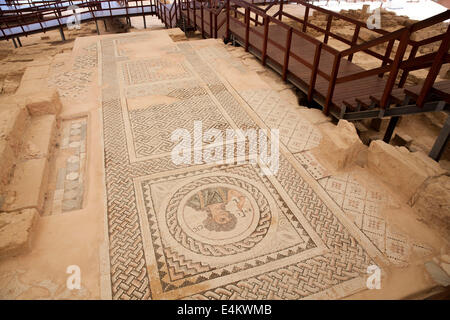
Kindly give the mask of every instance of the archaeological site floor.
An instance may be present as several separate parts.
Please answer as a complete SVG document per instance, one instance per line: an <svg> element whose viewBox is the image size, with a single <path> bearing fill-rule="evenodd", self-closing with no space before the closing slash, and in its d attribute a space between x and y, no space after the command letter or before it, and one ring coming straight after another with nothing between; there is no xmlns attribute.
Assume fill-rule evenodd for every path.
<svg viewBox="0 0 450 320"><path fill-rule="evenodd" d="M330 120L318 111L299 106L292 89L240 48L222 44L220 40L173 41L166 30L148 31L77 38L72 52L54 56L42 81L57 88L63 106L58 125L59 135L54 158L51 163L45 208L40 216L30 252L0 261L0 297L16 299L65 299L301 299L382 298L395 299L417 296L439 285L428 270L430 262L448 259L446 243L436 232L417 220L405 200L365 166L352 166L339 171L329 166L319 146L324 138L321 128L330 125ZM183 128L193 135L194 121L202 121L203 129L263 129L278 128L280 132L279 168L275 175L263 175L257 164L175 164L170 157L176 142L170 141L173 130ZM237 198L243 208L226 229L204 226L208 217L203 210L202 197L219 197L218 204L227 205ZM67 266L80 266L82 289L69 291L66 286ZM368 268L373 264L382 269L381 290L367 289Z"/></svg>

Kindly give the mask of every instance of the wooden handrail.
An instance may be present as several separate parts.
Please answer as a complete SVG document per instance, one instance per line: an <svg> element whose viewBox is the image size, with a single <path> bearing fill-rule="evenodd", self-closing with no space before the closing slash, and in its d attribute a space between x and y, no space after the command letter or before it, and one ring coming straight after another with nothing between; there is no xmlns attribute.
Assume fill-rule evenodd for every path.
<svg viewBox="0 0 450 320"><path fill-rule="evenodd" d="M409 71L416 70L423 68L429 67L432 63L436 57L437 52L433 52L431 53L410 59L409 58L401 63L400 65L400 69Z"/></svg>
<svg viewBox="0 0 450 320"><path fill-rule="evenodd" d="M407 28L402 28L390 34L385 35L383 36L355 46L345 50L341 51L341 55L344 57L355 53L359 51L363 51L364 50L388 41L391 40L398 40Z"/></svg>
<svg viewBox="0 0 450 320"><path fill-rule="evenodd" d="M440 22L450 19L450 10L447 10L437 15L433 16L429 18L415 23L410 26L410 32L415 32L422 29L426 28Z"/></svg>
<svg viewBox="0 0 450 320"><path fill-rule="evenodd" d="M426 45L439 41L443 40L445 38L446 34L444 33L445 34L441 34L434 36L419 41L415 41L414 45L419 47L425 45Z"/></svg>
<svg viewBox="0 0 450 320"><path fill-rule="evenodd" d="M271 9L274 5L278 3L278 0L273 2L269 5L269 6L264 9L262 10L267 13L267 11Z"/></svg>
<svg viewBox="0 0 450 320"><path fill-rule="evenodd" d="M448 51L450 47L450 24L447 29L446 36L442 42L436 54L436 56L426 78L419 96L416 102L416 104L419 108L423 107L423 106L428 95L442 66L444 59L448 54Z"/></svg>
<svg viewBox="0 0 450 320"><path fill-rule="evenodd" d="M297 0L296 2L303 5L304 6L323 13L330 15L339 19L341 19L364 28L375 32L384 35L389 33L388 31L381 29L370 29L368 28L366 23L349 17L336 12L319 7L312 4L304 1L302 0Z"/></svg>
<svg viewBox="0 0 450 320"><path fill-rule="evenodd" d="M366 70L356 73L338 78L336 80L336 84L352 81L364 78L369 76L383 74L384 72L388 72L391 68L391 66L387 65L368 70Z"/></svg>

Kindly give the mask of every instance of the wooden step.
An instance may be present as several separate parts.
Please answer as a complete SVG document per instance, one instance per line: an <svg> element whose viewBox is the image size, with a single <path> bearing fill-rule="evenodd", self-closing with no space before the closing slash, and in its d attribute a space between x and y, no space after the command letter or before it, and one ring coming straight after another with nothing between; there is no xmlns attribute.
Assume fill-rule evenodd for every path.
<svg viewBox="0 0 450 320"><path fill-rule="evenodd" d="M435 82L427 99L427 101L432 101L438 99L446 101L448 103L450 103L450 80L445 81ZM404 93L411 97L415 100L419 97L423 84L405 88Z"/></svg>
<svg viewBox="0 0 450 320"><path fill-rule="evenodd" d="M402 104L404 100L405 96L404 89L402 88L395 88L391 91L390 100L391 104ZM381 92L377 94L370 95L370 99L379 106L382 98L383 92Z"/></svg>
<svg viewBox="0 0 450 320"><path fill-rule="evenodd" d="M366 110L370 108L372 104L372 102L369 97L363 96L365 97L359 97L355 98L356 104L357 102L360 106L360 110Z"/></svg>
<svg viewBox="0 0 450 320"><path fill-rule="evenodd" d="M365 110L369 109L371 105L371 100L366 97L359 97L352 100L343 100L343 103L346 107L346 112L351 111L349 112L353 112Z"/></svg>

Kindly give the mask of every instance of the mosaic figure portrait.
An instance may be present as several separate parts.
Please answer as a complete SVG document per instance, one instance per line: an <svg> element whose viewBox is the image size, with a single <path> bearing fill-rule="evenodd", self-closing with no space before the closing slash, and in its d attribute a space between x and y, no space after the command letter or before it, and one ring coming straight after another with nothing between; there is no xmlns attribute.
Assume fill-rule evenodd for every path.
<svg viewBox="0 0 450 320"><path fill-rule="evenodd" d="M200 214L207 215L203 221L203 225L207 230L219 232L222 231L230 231L234 229L237 223L238 217L245 217L248 210L251 210L249 200L242 194L238 191L224 187L214 187L200 190L187 201L186 206Z"/></svg>

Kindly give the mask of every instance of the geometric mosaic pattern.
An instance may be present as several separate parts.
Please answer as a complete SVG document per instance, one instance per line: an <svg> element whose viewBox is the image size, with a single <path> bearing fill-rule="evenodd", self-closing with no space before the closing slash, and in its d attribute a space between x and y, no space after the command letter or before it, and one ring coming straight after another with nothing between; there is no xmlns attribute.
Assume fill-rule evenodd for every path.
<svg viewBox="0 0 450 320"><path fill-rule="evenodd" d="M184 65L179 63L175 63L169 60L159 58L159 59L142 60L127 62L124 65L123 70L123 74L127 84L138 84L148 82L152 82L185 78L189 77L190 73Z"/></svg>
<svg viewBox="0 0 450 320"><path fill-rule="evenodd" d="M292 106L286 105L283 100L276 91L260 89L261 90L244 90L239 93L243 98L270 128L276 128L280 130L280 139L289 149L293 153L311 149L315 147L320 143L321 137L320 131L297 113L292 110Z"/></svg>
<svg viewBox="0 0 450 320"><path fill-rule="evenodd" d="M280 196L267 180L260 177L251 166L241 166L220 170L209 170L193 177L183 175L175 177L171 176L153 181L147 177L143 178L138 193L142 194L144 206L142 217L148 219L153 247L155 254L159 280L163 292L169 292L177 288L184 288L250 269L263 266L282 259L291 261L295 257L301 257L310 250L317 251L317 246L294 214L285 206ZM226 191L224 197L228 199L241 196L247 203L247 210L239 210L236 205L236 225L228 230L221 230L220 239L214 236L217 230L210 228L194 217L201 215L201 208L195 204L185 202L200 194L212 193ZM219 212L210 204L211 213ZM167 205L163 200L167 194L169 199ZM268 189L260 189L263 184ZM171 237L163 236L170 233ZM280 221L274 225L274 220ZM179 184L184 186L178 189ZM248 258L255 255L253 259Z"/></svg>
<svg viewBox="0 0 450 320"><path fill-rule="evenodd" d="M311 297L340 297L362 289L367 266L374 263L376 250L363 234L348 220L315 180L310 177L286 149L281 149L279 170L275 176L261 176L256 165L175 165L164 151L151 131L161 133L160 142L166 141L167 130L162 123L173 129L172 121L198 118L207 122L219 124L220 129L227 127L245 129L267 127L234 90L195 50L195 44L181 43L172 46L161 61L172 60L171 53L181 60L176 72L171 73L172 81L186 81L185 77L192 77L193 86L201 89L193 96L170 90L165 93L177 95L179 105L162 104L145 107L136 113L126 107L126 95L131 92L137 96L139 91L131 89L136 81L145 96L153 92L151 86L167 80L151 75L133 74L133 68L127 68L128 78L119 78L122 65L132 66L134 62L127 57L118 57L115 38L101 39L102 95L110 268L112 297L116 299L159 299L163 298L212 299L297 299ZM134 159L128 145L131 139L134 144L149 147L147 143L138 141L138 131L150 131L150 139L157 148L139 152L152 153L153 157ZM192 118L180 110L194 108L199 99L213 102L215 107L201 107ZM136 128L139 122L161 122L160 126ZM151 68L160 68L156 58L151 61ZM166 110L166 118L158 119L163 115L160 110ZM134 126L126 121L129 115Z"/></svg>
<svg viewBox="0 0 450 320"><path fill-rule="evenodd" d="M351 173L343 173L338 175L327 177L318 181L333 199L354 222L363 233L375 244L377 248L387 256L389 260L395 264L404 265L408 264L410 255L415 252L421 255L428 255L432 252L432 248L425 244L414 241L388 224L381 212L389 206L398 206L389 194L373 180L367 181L367 185L371 185L368 189L355 179L353 177Z"/></svg>
<svg viewBox="0 0 450 320"><path fill-rule="evenodd" d="M161 104L143 109L128 111L133 135L133 139L135 150L137 157L148 156L165 153L169 153L177 143L171 141L171 133L178 128L183 128L188 130L193 137L193 124L195 120L202 120L203 130L214 128L218 129L222 131L230 127L226 121L217 109L211 98L209 98L204 90L198 90L200 95L169 104ZM173 97L179 97L185 94L174 90L166 96ZM172 116L176 113L177 117Z"/></svg>
<svg viewBox="0 0 450 320"><path fill-rule="evenodd" d="M48 81L49 86L56 87L60 96L67 98L81 98L92 81L93 70L91 69L97 66L97 42L84 48L82 54L75 57L73 64L70 71L64 71L60 72L58 69L63 68L65 63L64 62L59 65L54 66L53 74Z"/></svg>
<svg viewBox="0 0 450 320"><path fill-rule="evenodd" d="M385 220L385 216L383 212L390 207L398 208L399 205L386 190L378 182L365 172L361 171L358 180L355 176L355 172L351 173L343 173L335 175L330 175L327 171L316 159L310 151L306 151L295 154L296 157L309 174L320 183L323 188L343 211L354 223L389 260L394 264L404 266L408 265L412 254L419 256L427 256L433 253L433 249L426 244L417 241L399 231ZM364 186L360 181L365 181Z"/></svg>

